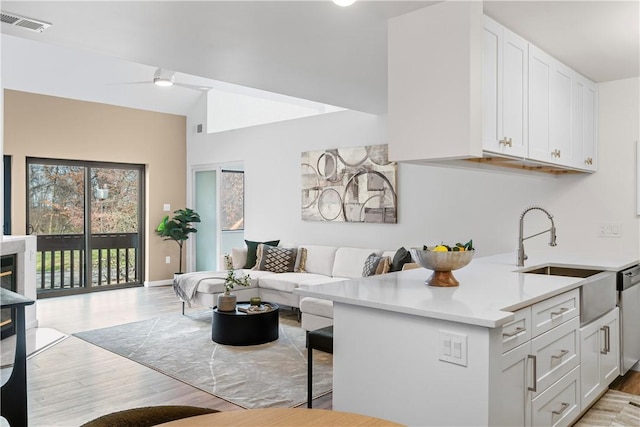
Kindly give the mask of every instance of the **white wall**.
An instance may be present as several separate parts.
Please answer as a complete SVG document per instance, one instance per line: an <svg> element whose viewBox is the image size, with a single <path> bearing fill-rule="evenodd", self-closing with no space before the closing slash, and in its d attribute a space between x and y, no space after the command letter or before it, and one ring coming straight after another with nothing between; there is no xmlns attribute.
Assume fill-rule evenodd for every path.
<svg viewBox="0 0 640 427"><path fill-rule="evenodd" d="M624 251L635 255L639 254L639 222L636 212L637 187L636 182L636 143L640 138L640 77L599 84L599 148L598 173L584 177L564 177L561 184L550 195L549 207L562 216L562 222L558 228L559 239L567 239L573 243L582 247L594 246L605 251ZM622 224L622 238L605 238L596 236L600 222L617 222Z"/></svg>
<svg viewBox="0 0 640 427"><path fill-rule="evenodd" d="M246 191L246 238L250 240L277 239L286 242L393 248L460 241L473 238L480 255L514 251L517 243L519 214L530 204L540 204L548 208L554 216L558 230L558 246L563 247L587 246L639 254L639 231L635 208L635 142L638 138L638 78L602 84L600 90L601 111L599 172L595 174L571 176L525 175L407 164L400 164L398 176L398 224L375 224L308 222L301 220L300 155L302 151L386 143L386 118L352 111L341 112L208 135L192 135L188 140L188 166L243 160L245 167ZM614 239L597 237L597 225L604 221L622 222L622 237ZM525 234L530 234L548 228L547 219L535 210L527 215ZM526 241L527 248L545 247L549 238L542 236ZM190 120L194 123L203 117L201 113Z"/></svg>

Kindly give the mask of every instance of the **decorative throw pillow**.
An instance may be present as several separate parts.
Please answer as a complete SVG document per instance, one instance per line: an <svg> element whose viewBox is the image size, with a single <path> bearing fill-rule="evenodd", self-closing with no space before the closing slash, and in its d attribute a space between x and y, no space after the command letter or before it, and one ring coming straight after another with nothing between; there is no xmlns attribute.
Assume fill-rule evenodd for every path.
<svg viewBox="0 0 640 427"><path fill-rule="evenodd" d="M297 249L293 248L284 248L265 245L259 245L259 248L262 248L262 254L258 268L259 270L268 271L276 273L293 272L296 259Z"/></svg>
<svg viewBox="0 0 640 427"><path fill-rule="evenodd" d="M295 264L294 268L294 272L304 273L305 272L307 256L307 249L305 248L298 248Z"/></svg>
<svg viewBox="0 0 640 427"><path fill-rule="evenodd" d="M376 267L375 275L384 274L388 273L390 270L391 262L390 257L386 256L382 258L382 259L378 264L377 269Z"/></svg>
<svg viewBox="0 0 640 427"><path fill-rule="evenodd" d="M261 243L257 245L256 254L256 262L252 270L260 270L260 265L264 251L264 247L266 246L270 247L274 247L276 246L271 246Z"/></svg>
<svg viewBox="0 0 640 427"><path fill-rule="evenodd" d="M405 263L412 263L412 258L410 253L404 247L400 247L396 252L391 263L390 271L392 272L401 271Z"/></svg>
<svg viewBox="0 0 640 427"><path fill-rule="evenodd" d="M258 242L245 240L247 247L247 260L244 266L245 269L252 269L256 265L257 257L256 253L258 245L262 243L272 246L278 246L279 240L270 241L264 242Z"/></svg>
<svg viewBox="0 0 640 427"><path fill-rule="evenodd" d="M374 252L367 257L364 264L362 276L365 277L371 276L375 274L379 264L383 258L382 256L377 256Z"/></svg>
<svg viewBox="0 0 640 427"><path fill-rule="evenodd" d="M231 257L233 269L242 269L246 264L247 249L242 248L232 248Z"/></svg>

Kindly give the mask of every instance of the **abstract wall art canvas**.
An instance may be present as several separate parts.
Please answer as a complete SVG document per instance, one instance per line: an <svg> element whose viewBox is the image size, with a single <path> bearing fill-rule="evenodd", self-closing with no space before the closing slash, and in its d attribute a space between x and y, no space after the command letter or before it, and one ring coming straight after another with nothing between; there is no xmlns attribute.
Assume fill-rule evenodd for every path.
<svg viewBox="0 0 640 427"><path fill-rule="evenodd" d="M302 220L325 221L380 223L397 223L397 163L388 161L388 144L303 152L301 157L302 199Z"/></svg>

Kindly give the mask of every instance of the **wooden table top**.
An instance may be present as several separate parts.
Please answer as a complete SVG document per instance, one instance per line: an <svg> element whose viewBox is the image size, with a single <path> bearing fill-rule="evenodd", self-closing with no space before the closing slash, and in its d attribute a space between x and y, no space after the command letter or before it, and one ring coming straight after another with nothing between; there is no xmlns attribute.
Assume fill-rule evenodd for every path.
<svg viewBox="0 0 640 427"><path fill-rule="evenodd" d="M401 426L397 423L363 415L330 410L299 408L268 408L266 409L258 409L227 411L186 418L162 424L158 427L168 427L231 426L330 426L340 427Z"/></svg>

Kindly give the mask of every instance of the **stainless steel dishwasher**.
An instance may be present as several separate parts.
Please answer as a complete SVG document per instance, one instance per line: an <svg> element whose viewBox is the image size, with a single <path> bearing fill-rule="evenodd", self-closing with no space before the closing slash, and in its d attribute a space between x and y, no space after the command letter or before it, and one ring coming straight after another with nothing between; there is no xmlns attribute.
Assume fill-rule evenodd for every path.
<svg viewBox="0 0 640 427"><path fill-rule="evenodd" d="M618 293L618 304L620 311L620 331L621 375L623 375L636 363L640 360L640 266L637 265L618 273L617 287Z"/></svg>

